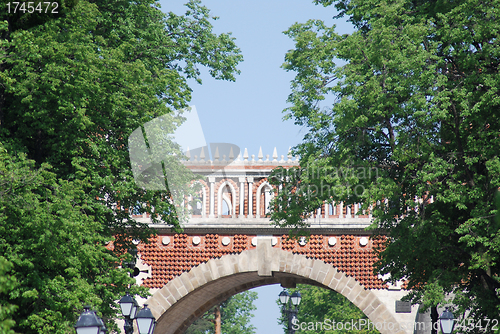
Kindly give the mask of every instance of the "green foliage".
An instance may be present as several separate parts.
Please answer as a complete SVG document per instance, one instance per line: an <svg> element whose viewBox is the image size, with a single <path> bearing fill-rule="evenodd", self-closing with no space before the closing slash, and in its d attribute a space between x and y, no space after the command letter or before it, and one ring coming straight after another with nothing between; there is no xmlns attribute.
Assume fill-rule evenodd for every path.
<svg viewBox="0 0 500 334"><path fill-rule="evenodd" d="M250 324L250 321L253 316L252 311L256 309L255 305L252 303L257 299L258 295L257 292L251 291L245 291L229 298L220 304L221 316L221 330L222 334L252 334L256 333L256 328ZM186 332L186 334L204 334L215 333L214 326L214 308L212 308L190 326Z"/></svg>
<svg viewBox="0 0 500 334"><path fill-rule="evenodd" d="M12 305L5 302L3 295L6 295L15 288L17 281L16 283L15 277L11 276L8 272L12 269L13 265L2 256L0 256L0 334L13 334L14 332L11 328L15 325L15 321L12 320L12 316L16 309L16 305ZM2 219L0 216L0 222Z"/></svg>
<svg viewBox="0 0 500 334"><path fill-rule="evenodd" d="M6 302L16 305L17 310L13 316L16 323L15 330L24 333L66 333L72 330L78 316L85 304L93 305L106 322L116 315L116 300L125 293L128 284L133 281L125 270L118 268L121 260L104 246L109 239L101 234L102 226L85 213L87 206L82 182L58 179L46 163L36 170L33 161L26 160L23 154L11 158L0 145L0 204L2 221L0 225L0 252L13 266L13 277L17 282L13 290L11 284L7 294L1 294L2 304ZM131 291L144 295L145 290L136 287Z"/></svg>
<svg viewBox="0 0 500 334"><path fill-rule="evenodd" d="M228 34L213 35L208 9L195 0L188 2L186 15L164 14L153 0L131 1L118 0L106 1L89 1L81 0L69 11L60 17L28 29L11 30L11 22L4 26L3 54L0 58L0 138L6 147L16 151L24 152L39 165L45 162L50 163L59 177L70 180L85 180L88 205L87 213L102 224L108 234L132 235L145 240L152 232L130 218L129 207L138 207L141 212L150 212L157 223L161 219L179 230L179 218L169 213L175 211L171 203L164 199L170 197L169 191L148 191L137 187L131 171L127 140L132 132L156 117L163 116L166 120L162 133L172 133L183 120L181 113L174 114L172 110L186 107L191 97L191 90L187 84L188 78L196 78L200 83L198 66L205 66L216 79L234 80L237 63L243 60L232 38ZM164 142L171 147L170 153L179 153L175 143ZM180 163L168 168L185 169Z"/></svg>
<svg viewBox="0 0 500 334"><path fill-rule="evenodd" d="M186 80L193 77L200 82L198 66L206 66L215 79L233 80L242 57L230 34L213 34L209 10L196 0L189 1L185 15L163 14L154 0L127 1L60 0L60 14L50 15L21 13L8 15L3 3L0 18L0 141L2 150L0 160L0 252L13 266L13 274L19 285L0 300L18 307L12 318L17 322L14 329L23 333L69 333L85 303L92 305L107 323L118 314L115 303L131 281L125 270L118 268L122 258L106 249L104 245L115 237L115 251L119 254L130 247L132 238L146 240L155 232L131 219L131 207L151 213L154 222L162 221L176 229L180 228L180 217L176 217L169 191L151 191L137 187L131 170L127 140L132 132L153 119L164 116L163 133L172 133L183 120L182 113L173 111L187 106L192 94ZM168 141L172 154L178 151L178 145ZM178 163L167 167L183 169L182 165ZM134 287L131 292L145 292Z"/></svg>
<svg viewBox="0 0 500 334"><path fill-rule="evenodd" d="M500 186L500 91L499 1L466 0L450 2L440 1L392 1L354 0L350 1L315 1L327 6L334 3L340 14L348 16L357 30L349 35L340 35L320 21L311 20L306 23L293 25L285 33L295 41L295 48L287 53L283 69L296 72L285 116L308 128L303 142L294 149L300 156L300 168L292 172L276 169L272 183L283 186L275 197L272 218L277 226L299 228L307 226L304 220L324 202L362 203L362 210L370 209L375 219L372 228L391 237L379 251L378 273L391 275L391 280L406 280L412 292L409 298L413 303L442 301L445 294L455 293L454 306L457 316L468 310L474 319L495 318L500 310L500 301L494 290L500 288L500 225L494 218L496 213L495 192ZM334 65L339 58L347 63L343 67Z"/></svg>
<svg viewBox="0 0 500 334"><path fill-rule="evenodd" d="M302 297L297 317L298 321L297 326L302 326L299 324L304 323L303 328L309 328L306 330L298 329L295 333L312 334L322 334L345 333L345 330L336 329L337 323L343 323L342 327L348 322L350 327L354 322L357 327L349 331L350 333L365 334L373 334L380 333L374 327L374 325L369 325L368 319L360 309L359 309L346 298L340 294L332 290L309 285L299 284L296 289L289 289L290 296L294 291L299 291ZM283 317L278 321L286 328L287 320ZM277 303L281 305L278 299Z"/></svg>

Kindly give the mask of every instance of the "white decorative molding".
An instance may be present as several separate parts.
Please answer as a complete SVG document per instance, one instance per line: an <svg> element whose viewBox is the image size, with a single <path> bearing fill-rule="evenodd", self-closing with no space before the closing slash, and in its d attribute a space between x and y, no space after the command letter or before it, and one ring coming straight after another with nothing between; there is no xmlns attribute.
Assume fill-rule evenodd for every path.
<svg viewBox="0 0 500 334"><path fill-rule="evenodd" d="M196 236L192 238L192 241L193 245L199 245L201 241L201 238L198 236Z"/></svg>
<svg viewBox="0 0 500 334"><path fill-rule="evenodd" d="M368 239L367 237L364 237L360 238L359 242L360 246L365 247L368 243Z"/></svg>
<svg viewBox="0 0 500 334"><path fill-rule="evenodd" d="M333 246L332 247L336 245L337 241L338 240L334 237L330 237L328 240L328 242L329 246Z"/></svg>
<svg viewBox="0 0 500 334"><path fill-rule="evenodd" d="M226 236L227 237L223 237L221 241L222 243L222 245L227 246L230 244L230 238Z"/></svg>

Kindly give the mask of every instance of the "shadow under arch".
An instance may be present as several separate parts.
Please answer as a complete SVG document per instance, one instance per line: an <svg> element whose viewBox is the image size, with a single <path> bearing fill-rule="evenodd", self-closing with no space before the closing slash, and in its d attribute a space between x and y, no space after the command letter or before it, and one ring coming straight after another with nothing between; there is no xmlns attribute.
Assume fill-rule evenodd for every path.
<svg viewBox="0 0 500 334"><path fill-rule="evenodd" d="M334 290L347 298L363 312L374 324L391 323L395 325L391 330L385 327L378 330L383 334L406 334L393 315L380 299L371 291L365 289L355 278L346 275L332 266L320 260L309 258L303 255L291 253L271 246L271 239L259 239L256 249L247 250L237 254L226 255L220 258L210 260L173 279L155 293L147 302L158 322L154 334L181 334L200 316L218 303L237 293L259 286L282 283L285 287L298 283L314 285Z"/></svg>

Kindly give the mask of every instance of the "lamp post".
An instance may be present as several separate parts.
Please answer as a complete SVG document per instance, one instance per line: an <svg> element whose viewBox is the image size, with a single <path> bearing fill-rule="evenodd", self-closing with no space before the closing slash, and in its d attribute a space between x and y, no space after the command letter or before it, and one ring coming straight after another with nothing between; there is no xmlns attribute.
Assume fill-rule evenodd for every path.
<svg viewBox="0 0 500 334"><path fill-rule="evenodd" d="M137 312L138 305L134 298L127 293L126 295L122 297L119 301L122 313L125 318L125 324L124 329L126 334L133 334L134 330L133 325L133 319L136 319L138 329L140 334L153 334L156 324L156 320L146 303L143 308ZM94 311L90 311L90 306L85 306L84 311L80 316L75 326L76 332L78 334L106 334L107 330L102 319L98 317Z"/></svg>
<svg viewBox="0 0 500 334"><path fill-rule="evenodd" d="M293 328L293 319L297 318L298 311L298 307L301 301L301 296L300 292L296 291L290 296L286 290L284 290L279 294L279 298L282 305L282 313L286 314L288 326L288 334L293 334L296 332Z"/></svg>
<svg viewBox="0 0 500 334"><path fill-rule="evenodd" d="M442 333L445 334L451 334L453 331L455 323L454 322L454 317L452 313L446 308L444 312L440 315L439 319Z"/></svg>
<svg viewBox="0 0 500 334"><path fill-rule="evenodd" d="M125 319L125 324L124 326L125 334L133 334L133 319L135 318L137 310L137 302L127 291L126 295L121 298L119 302L122 314Z"/></svg>

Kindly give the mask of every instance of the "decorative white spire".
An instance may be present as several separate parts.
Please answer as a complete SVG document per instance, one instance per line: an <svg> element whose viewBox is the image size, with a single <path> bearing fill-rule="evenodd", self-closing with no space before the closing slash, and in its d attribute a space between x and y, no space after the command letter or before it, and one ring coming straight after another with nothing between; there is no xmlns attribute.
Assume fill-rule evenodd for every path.
<svg viewBox="0 0 500 334"><path fill-rule="evenodd" d="M262 160L263 158L262 147L260 147L258 155L258 161L260 162L264 161Z"/></svg>
<svg viewBox="0 0 500 334"><path fill-rule="evenodd" d="M204 147L201 148L200 157L200 162L205 162L205 158Z"/></svg>
<svg viewBox="0 0 500 334"><path fill-rule="evenodd" d="M249 157L247 148L245 148L243 156L244 160L244 161L248 161L248 159Z"/></svg>
<svg viewBox="0 0 500 334"><path fill-rule="evenodd" d="M276 162L277 162L278 155L277 153L277 149L275 146L272 157L274 159L271 161Z"/></svg>
<svg viewBox="0 0 500 334"><path fill-rule="evenodd" d="M219 162L219 158L220 158L218 146L217 146L215 151L214 158L214 162Z"/></svg>
<svg viewBox="0 0 500 334"><path fill-rule="evenodd" d="M234 156L233 147L231 146L229 155L229 159L230 161L234 160Z"/></svg>

